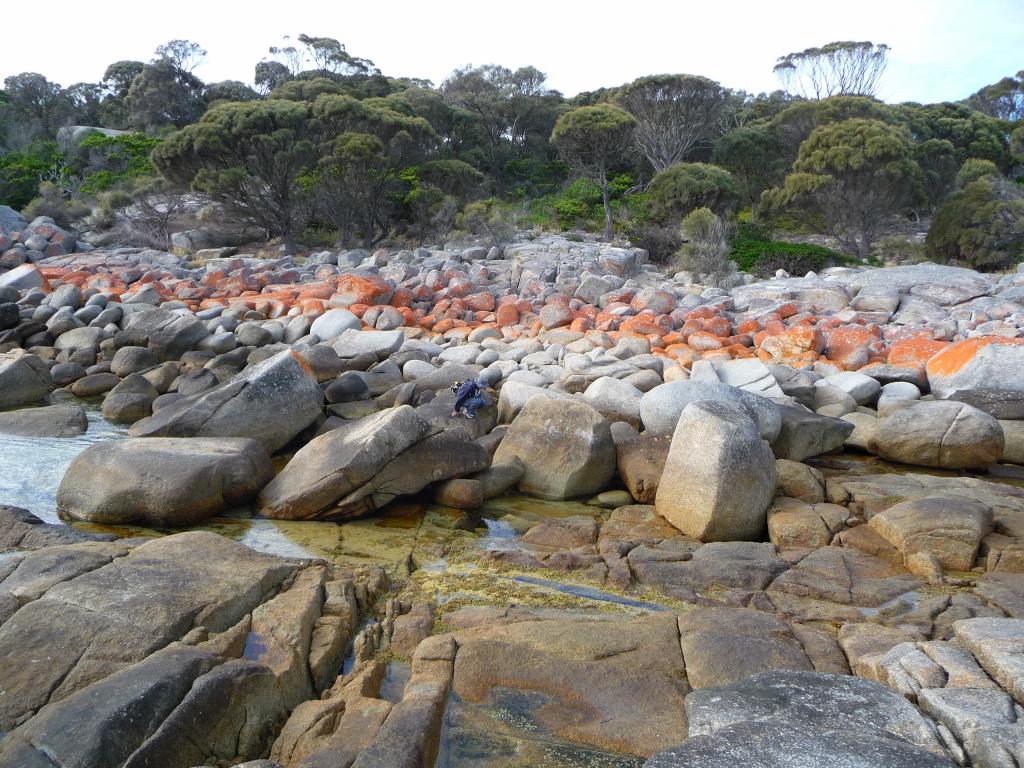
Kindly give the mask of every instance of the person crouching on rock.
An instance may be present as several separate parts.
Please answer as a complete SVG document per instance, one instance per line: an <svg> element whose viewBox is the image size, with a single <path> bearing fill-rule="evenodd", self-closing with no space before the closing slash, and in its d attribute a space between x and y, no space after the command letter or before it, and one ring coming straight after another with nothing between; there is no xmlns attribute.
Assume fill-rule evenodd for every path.
<svg viewBox="0 0 1024 768"><path fill-rule="evenodd" d="M489 383L482 372L477 380L466 380L457 385L455 389L456 399L451 416L456 417L460 411L469 419L474 419L478 409L488 404L485 390Z"/></svg>

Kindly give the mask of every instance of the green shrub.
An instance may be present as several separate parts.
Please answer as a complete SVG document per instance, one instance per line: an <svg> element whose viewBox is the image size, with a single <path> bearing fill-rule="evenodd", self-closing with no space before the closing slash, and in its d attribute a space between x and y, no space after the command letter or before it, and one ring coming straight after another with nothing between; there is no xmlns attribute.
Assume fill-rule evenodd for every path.
<svg viewBox="0 0 1024 768"><path fill-rule="evenodd" d="M1024 258L1024 190L999 176L987 175L970 182L961 190L950 196L937 212L927 235L925 243L929 257L940 263L955 262L978 270L999 270L1008 268Z"/></svg>
<svg viewBox="0 0 1024 768"><path fill-rule="evenodd" d="M818 271L832 263L843 262L841 255L828 248L812 244L775 241L760 227L751 223L740 223L731 244L730 256L737 264L740 270L764 278L772 277L778 269L783 269L793 275L803 275L810 271Z"/></svg>
<svg viewBox="0 0 1024 768"><path fill-rule="evenodd" d="M996 165L990 160L975 158L969 158L964 162L956 176L955 182L957 189L962 189L972 182L982 177L992 175L997 176L1001 175Z"/></svg>
<svg viewBox="0 0 1024 768"><path fill-rule="evenodd" d="M39 196L33 199L26 207L24 211L25 216L30 220L40 216L50 216L59 227L69 228L75 221L89 215L91 207L77 199L66 199L62 190L58 185L47 181L39 184Z"/></svg>
<svg viewBox="0 0 1024 768"><path fill-rule="evenodd" d="M669 167L655 176L646 190L650 206L652 220L656 223L671 226L676 224L691 211L704 206L719 215L730 211L738 199L738 188L731 174L724 169L714 165L702 163L681 163Z"/></svg>
<svg viewBox="0 0 1024 768"><path fill-rule="evenodd" d="M734 266L729 260L728 228L724 222L708 208L702 207L689 212L681 223L680 230L684 241L677 254L676 262L678 267L691 272L697 281L707 285L719 286L734 270Z"/></svg>
<svg viewBox="0 0 1024 768"><path fill-rule="evenodd" d="M87 167L83 168L83 180L81 191L88 194L93 194L109 190L121 183L145 177L155 176L157 172L150 160L151 151L161 143L161 139L150 137L140 133L132 133L116 136L106 136L98 132L93 132L81 143L80 150L88 154Z"/></svg>
<svg viewBox="0 0 1024 768"><path fill-rule="evenodd" d="M595 183L583 178L576 180L565 189L554 201L554 209L558 219L558 224L561 229L572 229L576 228L593 229L598 220L603 228L603 212L601 191Z"/></svg>
<svg viewBox="0 0 1024 768"><path fill-rule="evenodd" d="M899 262L920 263L926 259L924 242L897 235L892 235L881 239L875 244L874 249L878 258L876 260L879 266L886 262Z"/></svg>
<svg viewBox="0 0 1024 768"><path fill-rule="evenodd" d="M456 217L455 224L458 230L473 235L485 237L493 246L500 247L512 241L515 231L515 224L512 212L507 204L493 198L468 203Z"/></svg>
<svg viewBox="0 0 1024 768"><path fill-rule="evenodd" d="M0 154L0 204L5 204L19 210L25 208L39 193L39 186L42 179L61 175L63 158L55 142L45 141L36 141L22 151Z"/></svg>
<svg viewBox="0 0 1024 768"><path fill-rule="evenodd" d="M604 227L604 215L601 191L597 185L584 178L579 178L557 193L531 199L525 202L524 223L543 229L562 230L582 230L590 232L601 232ZM646 196L642 193L626 194L635 187L635 180L629 174L618 174L608 182L613 216L623 230L629 232L648 217Z"/></svg>

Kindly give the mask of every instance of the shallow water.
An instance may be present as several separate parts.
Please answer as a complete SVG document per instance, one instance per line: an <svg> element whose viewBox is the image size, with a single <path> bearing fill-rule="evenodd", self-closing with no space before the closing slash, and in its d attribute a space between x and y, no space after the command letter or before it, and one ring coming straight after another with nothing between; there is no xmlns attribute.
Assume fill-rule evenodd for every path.
<svg viewBox="0 0 1024 768"><path fill-rule="evenodd" d="M69 396L53 393L50 404L70 402L79 403L85 408L89 424L86 432L80 436L60 438L35 438L0 435L0 503L25 508L47 522L55 523L60 522L56 512L56 493L62 477L73 459L88 446L101 441L126 436L128 426L108 422L100 413L100 400L82 401Z"/></svg>

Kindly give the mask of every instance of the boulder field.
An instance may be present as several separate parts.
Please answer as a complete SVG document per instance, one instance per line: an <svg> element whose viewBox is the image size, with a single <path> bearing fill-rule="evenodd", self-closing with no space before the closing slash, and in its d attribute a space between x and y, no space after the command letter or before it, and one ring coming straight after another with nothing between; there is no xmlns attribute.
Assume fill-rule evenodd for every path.
<svg viewBox="0 0 1024 768"><path fill-rule="evenodd" d="M1024 760L1024 375L1024 271L997 276L930 264L836 270L710 289L653 267L642 250L547 236L525 237L505 247L323 252L301 259L262 259L217 249L185 257L130 247L74 253L26 248L34 233L13 239L0 279L0 435L70 441L89 433L84 405L127 427L128 437L91 443L69 464L57 494L58 511L71 525L50 525L26 510L0 506L0 767L257 765L262 768L540 765L691 766L1019 766ZM318 558L269 555L206 529L223 523L330 532ZM487 402L472 418L454 411L453 384L472 378L486 385Z"/></svg>

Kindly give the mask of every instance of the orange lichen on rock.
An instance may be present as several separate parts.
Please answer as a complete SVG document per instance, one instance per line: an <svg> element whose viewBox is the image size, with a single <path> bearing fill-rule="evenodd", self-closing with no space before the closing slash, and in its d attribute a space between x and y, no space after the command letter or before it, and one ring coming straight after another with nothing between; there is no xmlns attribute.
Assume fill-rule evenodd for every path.
<svg viewBox="0 0 1024 768"><path fill-rule="evenodd" d="M949 346L950 343L919 336L915 337L899 339L892 342L889 347L887 357L888 362L893 365L924 365L934 356Z"/></svg>
<svg viewBox="0 0 1024 768"><path fill-rule="evenodd" d="M1009 338L994 336L970 338L950 345L927 360L926 369L930 376L949 376L955 374L972 361L979 350L994 344L1001 345L1024 345L1024 339Z"/></svg>

